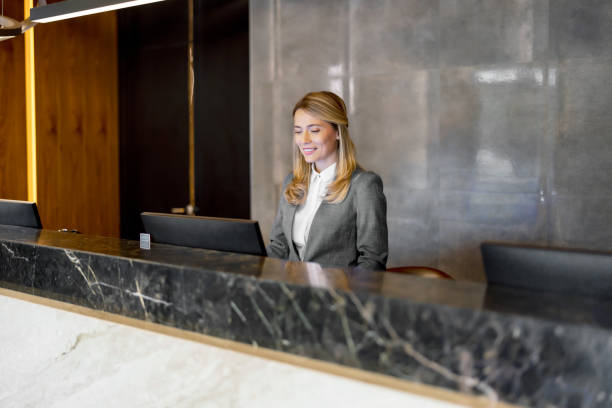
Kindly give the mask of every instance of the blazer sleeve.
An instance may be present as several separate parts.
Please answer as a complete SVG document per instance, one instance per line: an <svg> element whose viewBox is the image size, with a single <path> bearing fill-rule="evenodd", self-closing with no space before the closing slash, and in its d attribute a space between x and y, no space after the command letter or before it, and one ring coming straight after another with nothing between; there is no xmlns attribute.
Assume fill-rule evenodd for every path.
<svg viewBox="0 0 612 408"><path fill-rule="evenodd" d="M267 249L268 256L283 259L288 259L290 253L287 239L283 231L282 224L283 226L283 215L282 208L286 203L284 193L287 185L292 178L292 172L284 179L283 187L277 208L277 212L273 226L270 235L270 243Z"/></svg>
<svg viewBox="0 0 612 408"><path fill-rule="evenodd" d="M370 172L366 172L361 174L356 186L356 199L355 203L356 211L356 247L358 254L357 267L366 269L379 270L385 270L388 256L388 235L386 214L387 208L386 199L383 192L383 184L381 179L377 174Z"/></svg>

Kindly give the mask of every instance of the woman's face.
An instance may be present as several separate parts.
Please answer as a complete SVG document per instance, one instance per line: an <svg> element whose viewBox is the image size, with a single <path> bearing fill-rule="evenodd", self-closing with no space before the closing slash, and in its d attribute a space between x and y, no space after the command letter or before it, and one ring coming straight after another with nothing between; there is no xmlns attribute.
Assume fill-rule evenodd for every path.
<svg viewBox="0 0 612 408"><path fill-rule="evenodd" d="M315 169L319 172L324 170L338 160L338 134L331 124L319 119L303 109L298 109L294 115L294 139L307 163L315 163Z"/></svg>

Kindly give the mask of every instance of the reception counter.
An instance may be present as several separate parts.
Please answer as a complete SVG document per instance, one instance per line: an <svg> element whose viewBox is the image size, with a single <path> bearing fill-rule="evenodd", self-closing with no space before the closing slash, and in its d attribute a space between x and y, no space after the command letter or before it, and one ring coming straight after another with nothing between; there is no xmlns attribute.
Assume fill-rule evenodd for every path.
<svg viewBox="0 0 612 408"><path fill-rule="evenodd" d="M91 337L74 328L101 325L111 332L101 349L110 350L114 340L116 349L126 352L113 365L128 364L139 346L175 350L177 361L196 360L158 384L168 384L169 393L180 393L177 384L193 377L208 383L222 377L223 370L261 370L261 376L241 380L261 386L269 380L272 394L281 392L282 377L308 379L299 384L304 388L330 382L322 377L328 375L343 383L357 404L369 401L357 392L368 388L367 395L386 395L393 405L408 403L425 406L430 403L471 406L524 406L597 407L612 406L612 302L582 298L489 287L476 283L433 280L388 273L321 267L314 263L286 262L278 259L152 244L151 250L140 250L138 242L0 225L0 308L13 312L3 314L3 326L11 328L0 343L29 335L33 323L6 325L11 315L16 321L35 322L50 311L72 314L57 324L72 340L68 349ZM52 330L38 335L41 344L55 344ZM288 374L275 377L272 372L289 373L291 369L320 374ZM5 397L20 390L19 385L1 390ZM213 394L203 387L199 402ZM171 398L158 406L181 405ZM267 371L263 367L273 363L280 365ZM422 398L417 404L404 398ZM211 361L220 376L212 374ZM302 395L315 397L315 391Z"/></svg>

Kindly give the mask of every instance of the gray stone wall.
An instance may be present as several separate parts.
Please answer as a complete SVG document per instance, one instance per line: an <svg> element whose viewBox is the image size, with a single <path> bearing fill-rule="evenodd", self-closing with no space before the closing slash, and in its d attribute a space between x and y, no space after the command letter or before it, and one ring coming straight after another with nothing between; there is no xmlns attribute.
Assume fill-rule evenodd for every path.
<svg viewBox="0 0 612 408"><path fill-rule="evenodd" d="M351 134L356 143L360 164L382 176L387 197L390 250L389 266L426 265L440 268L459 279L484 280L479 244L486 240L606 250L612 250L612 2L606 0L250 0L252 217L259 220L266 240L273 221L283 178L291 169L292 126L291 106L307 91L327 89L338 93L348 102Z"/></svg>

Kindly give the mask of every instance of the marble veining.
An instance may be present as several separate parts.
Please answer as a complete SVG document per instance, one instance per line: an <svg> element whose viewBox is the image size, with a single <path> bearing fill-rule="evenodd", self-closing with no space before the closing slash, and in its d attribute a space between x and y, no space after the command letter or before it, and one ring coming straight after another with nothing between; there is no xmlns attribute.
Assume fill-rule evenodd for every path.
<svg viewBox="0 0 612 408"><path fill-rule="evenodd" d="M0 404L3 408L40 407L201 407L311 407L314 400L318 406L331 407L342 405L354 407L387 406L414 406L430 408L459 408L459 405L403 392L219 348L112 323L0 295L0 347L4 352L0 374Z"/></svg>
<svg viewBox="0 0 612 408"><path fill-rule="evenodd" d="M44 231L34 232L14 227L0 227L0 286L96 309L235 341L384 374L403 379L487 397L493 404L497 401L540 407L597 407L612 406L609 394L612 389L612 344L609 302L547 294L489 288L479 284L428 280L387 273L321 267L316 264L287 262L267 258L153 244L151 251L141 251L135 242Z"/></svg>

